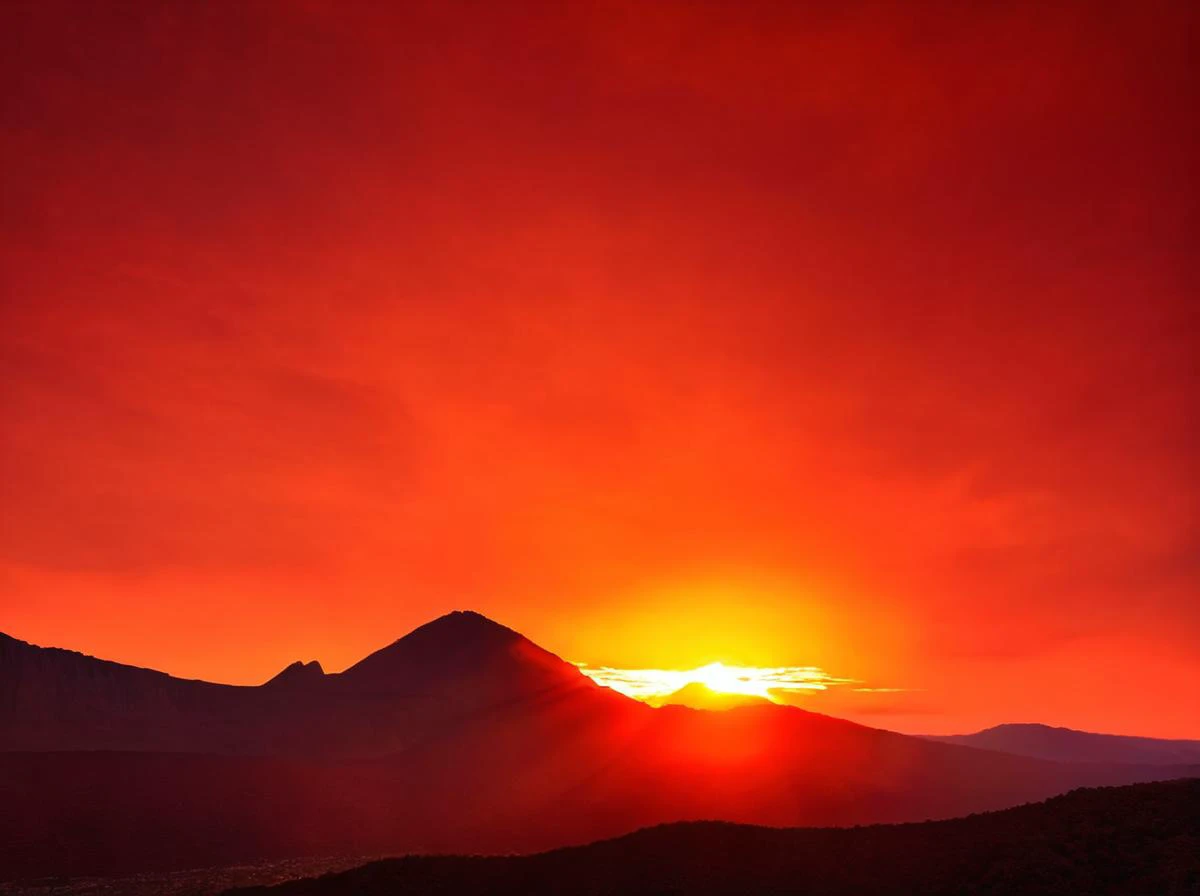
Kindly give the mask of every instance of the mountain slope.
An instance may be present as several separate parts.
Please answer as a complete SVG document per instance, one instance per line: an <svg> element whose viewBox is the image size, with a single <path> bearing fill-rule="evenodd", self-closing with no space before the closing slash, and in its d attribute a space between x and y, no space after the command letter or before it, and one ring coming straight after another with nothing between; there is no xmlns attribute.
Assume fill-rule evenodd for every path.
<svg viewBox="0 0 1200 896"><path fill-rule="evenodd" d="M327 896L436 892L447 896L573 894L596 896L685 893L701 896L767 896L771 894L886 896L902 893L954 896L974 894L1037 896L1061 894L1189 896L1200 891L1200 780L1076 791L1044 803L950 821L847 829L772 829L716 823L670 824L587 846L522 857L411 857L374 863L358 869L272 887L231 891L230 896Z"/></svg>
<svg viewBox="0 0 1200 896"><path fill-rule="evenodd" d="M1200 740L1174 740L1092 733L1040 724L1002 724L973 734L941 736L926 736L928 740L1005 752L1018 755L1063 762L1108 762L1171 765L1200 763Z"/></svg>

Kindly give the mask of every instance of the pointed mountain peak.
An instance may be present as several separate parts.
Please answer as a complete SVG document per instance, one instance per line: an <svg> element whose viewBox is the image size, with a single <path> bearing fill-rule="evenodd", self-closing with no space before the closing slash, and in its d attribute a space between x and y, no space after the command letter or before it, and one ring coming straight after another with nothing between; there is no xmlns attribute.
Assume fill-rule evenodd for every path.
<svg viewBox="0 0 1200 896"><path fill-rule="evenodd" d="M430 634L435 633L451 633L455 636L489 637L499 639L514 639L523 637L517 632L473 610L454 610L419 627L405 637L410 638L420 633Z"/></svg>
<svg viewBox="0 0 1200 896"><path fill-rule="evenodd" d="M575 667L536 645L519 633L474 611L461 610L449 613L419 627L393 643L370 655L338 676L344 686L397 693L426 694L446 687L457 692L478 694L501 692L524 693L565 684L591 684Z"/></svg>
<svg viewBox="0 0 1200 896"><path fill-rule="evenodd" d="M263 685L264 687L299 686L324 679L325 673L320 663L314 660L307 663L299 661L293 662Z"/></svg>
<svg viewBox="0 0 1200 896"><path fill-rule="evenodd" d="M485 650L524 640L523 636L475 611L467 610L455 610L422 625L383 648L373 653L342 674L348 674L363 667L380 665L392 657L406 656L416 653L428 654L432 657L438 654L448 655Z"/></svg>

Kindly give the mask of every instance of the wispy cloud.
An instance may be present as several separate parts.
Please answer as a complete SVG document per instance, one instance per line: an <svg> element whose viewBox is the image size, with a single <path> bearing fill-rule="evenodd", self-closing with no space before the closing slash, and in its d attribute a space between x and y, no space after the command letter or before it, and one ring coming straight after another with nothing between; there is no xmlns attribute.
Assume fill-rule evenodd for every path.
<svg viewBox="0 0 1200 896"><path fill-rule="evenodd" d="M834 689L893 691L904 690L899 688L876 689L852 686L863 684L857 680L833 675L816 666L748 667L717 664L685 670L651 669L629 669L574 663L582 672L598 683L636 699L651 702L668 695L691 683L698 682L713 685L714 678L720 682L716 689L759 694L771 699L796 693L824 691Z"/></svg>

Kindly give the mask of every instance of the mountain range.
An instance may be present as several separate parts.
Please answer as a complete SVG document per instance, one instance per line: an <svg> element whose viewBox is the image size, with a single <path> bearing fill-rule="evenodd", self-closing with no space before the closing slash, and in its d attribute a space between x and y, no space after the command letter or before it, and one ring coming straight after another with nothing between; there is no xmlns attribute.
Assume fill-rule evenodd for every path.
<svg viewBox="0 0 1200 896"><path fill-rule="evenodd" d="M710 712L679 706L650 707L595 684L571 665L512 630L472 612L455 612L426 624L341 673L327 674L315 663L295 663L259 687L238 687L186 680L0 636L0 878L166 869L304 855L535 851L591 841L659 823L709 819L765 825L848 825L946 818L1043 799L1076 787L1194 776L1200 766L1054 761L902 735L771 703Z"/></svg>

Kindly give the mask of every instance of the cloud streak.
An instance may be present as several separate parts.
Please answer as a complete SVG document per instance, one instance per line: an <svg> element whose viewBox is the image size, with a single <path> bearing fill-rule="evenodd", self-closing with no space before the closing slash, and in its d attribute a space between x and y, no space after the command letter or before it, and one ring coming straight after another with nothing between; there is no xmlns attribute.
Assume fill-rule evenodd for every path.
<svg viewBox="0 0 1200 896"><path fill-rule="evenodd" d="M749 692L757 692L775 698L799 693L825 691L834 688L847 688L859 683L852 679L835 676L816 666L789 666L767 667L735 666L718 664L686 670L648 669L627 669L574 663L582 672L596 682L633 698L652 703L677 691L689 683L711 683L712 677L709 671L714 665L720 667L722 679L727 679L732 687ZM895 692L903 689L887 689Z"/></svg>

